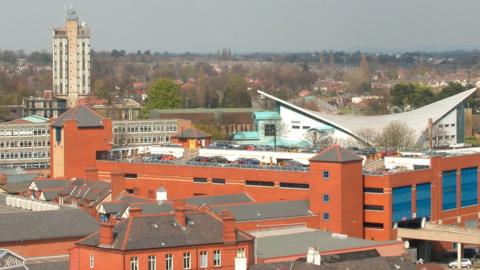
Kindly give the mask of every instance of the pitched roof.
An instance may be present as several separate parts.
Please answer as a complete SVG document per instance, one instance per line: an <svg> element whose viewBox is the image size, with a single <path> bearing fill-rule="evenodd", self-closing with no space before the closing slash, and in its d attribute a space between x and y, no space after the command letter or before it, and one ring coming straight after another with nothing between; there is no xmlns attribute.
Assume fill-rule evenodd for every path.
<svg viewBox="0 0 480 270"><path fill-rule="evenodd" d="M352 152L337 145L333 145L328 148L313 157L309 159L309 161L330 162L344 162L361 161L364 159L363 158Z"/></svg>
<svg viewBox="0 0 480 270"><path fill-rule="evenodd" d="M218 195L210 196L196 196L184 199L187 204L199 206L206 204L211 205L229 204L240 203L246 203L253 202L253 201L247 194L243 193L242 193L237 194Z"/></svg>
<svg viewBox="0 0 480 270"><path fill-rule="evenodd" d="M260 220L304 216L311 216L312 214L309 210L309 204L308 200L298 200L296 201L282 201L263 203L255 203L234 205L216 206L210 208L219 215L225 208L232 213L237 221Z"/></svg>
<svg viewBox="0 0 480 270"><path fill-rule="evenodd" d="M70 180L35 180L31 183L35 185L38 190L51 189L61 189L69 185L69 184L73 182Z"/></svg>
<svg viewBox="0 0 480 270"><path fill-rule="evenodd" d="M63 127L64 120L76 120L78 128L99 127L103 127L102 117L94 111L83 105L77 105L59 116L55 121L52 126L55 127Z"/></svg>
<svg viewBox="0 0 480 270"><path fill-rule="evenodd" d="M178 132L174 137L179 138L194 138L198 139L209 138L212 136L210 134L196 128L188 128Z"/></svg>
<svg viewBox="0 0 480 270"><path fill-rule="evenodd" d="M110 248L120 250L131 250L165 248L196 245L212 244L223 243L223 223L209 214L200 212L186 213L186 227L182 228L176 224L175 215L150 215L146 216L132 217L118 223L114 226L114 242ZM76 243L79 245L94 246L99 246L99 234L97 233ZM247 236L237 231L237 241L244 241L251 240Z"/></svg>
<svg viewBox="0 0 480 270"><path fill-rule="evenodd" d="M98 222L84 211L79 209L65 209L61 210L43 211L34 212L30 211L5 213L0 214L0 243L9 242L56 239L64 238L83 237L88 235L98 230Z"/></svg>

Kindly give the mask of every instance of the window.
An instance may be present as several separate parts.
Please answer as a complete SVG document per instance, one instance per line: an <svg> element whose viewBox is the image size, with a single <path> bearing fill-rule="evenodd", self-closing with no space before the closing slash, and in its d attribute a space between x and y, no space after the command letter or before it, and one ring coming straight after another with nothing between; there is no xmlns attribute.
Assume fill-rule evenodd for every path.
<svg viewBox="0 0 480 270"><path fill-rule="evenodd" d="M384 210L384 207L381 205L364 205L364 210L382 211Z"/></svg>
<svg viewBox="0 0 480 270"><path fill-rule="evenodd" d="M56 142L58 145L61 141L61 128L59 127L55 127L55 134Z"/></svg>
<svg viewBox="0 0 480 270"><path fill-rule="evenodd" d="M208 266L208 252L206 251L200 251L200 266L198 267L203 268L207 268Z"/></svg>
<svg viewBox="0 0 480 270"><path fill-rule="evenodd" d="M191 269L191 253L189 252L184 252L183 255L183 269Z"/></svg>
<svg viewBox="0 0 480 270"><path fill-rule="evenodd" d="M329 171L323 171L323 179L326 179L324 180L329 179Z"/></svg>
<svg viewBox="0 0 480 270"><path fill-rule="evenodd" d="M214 267L220 267L221 265L221 251L219 250L214 250L213 253L213 263Z"/></svg>
<svg viewBox="0 0 480 270"><path fill-rule="evenodd" d="M408 220L412 218L412 186L406 186L400 187L393 188L392 193L392 222L395 223L401 221Z"/></svg>
<svg viewBox="0 0 480 270"><path fill-rule="evenodd" d="M281 188L285 188L300 189L309 189L309 184L301 183L291 183L281 182L280 185Z"/></svg>
<svg viewBox="0 0 480 270"><path fill-rule="evenodd" d="M275 136L276 134L276 125L274 124L265 124L264 127L264 136Z"/></svg>
<svg viewBox="0 0 480 270"><path fill-rule="evenodd" d="M324 212L323 215L323 220L329 220L330 217L328 212Z"/></svg>
<svg viewBox="0 0 480 270"><path fill-rule="evenodd" d="M94 268L94 254L90 254L89 259L89 264L90 268Z"/></svg>
<svg viewBox="0 0 480 270"><path fill-rule="evenodd" d="M475 205L477 204L478 182L478 167L473 167L471 168L465 168L461 169L461 207L465 207Z"/></svg>
<svg viewBox="0 0 480 270"><path fill-rule="evenodd" d="M293 128L291 129L300 129L300 126L295 125L291 127Z"/></svg>
<svg viewBox="0 0 480 270"><path fill-rule="evenodd" d="M171 254L166 254L165 257L165 270L173 270L173 255Z"/></svg>
<svg viewBox="0 0 480 270"><path fill-rule="evenodd" d="M199 177L194 177L193 180L193 182L198 183L207 183L207 178Z"/></svg>
<svg viewBox="0 0 480 270"><path fill-rule="evenodd" d="M148 256L148 270L156 270L156 256L152 255Z"/></svg>
<svg viewBox="0 0 480 270"><path fill-rule="evenodd" d="M259 186L272 187L274 186L274 182L264 181L258 181L250 180L246 180L245 183L248 186Z"/></svg>
<svg viewBox="0 0 480 270"><path fill-rule="evenodd" d="M304 126L301 128L306 129L310 129L310 126Z"/></svg>
<svg viewBox="0 0 480 270"><path fill-rule="evenodd" d="M225 179L219 178L212 178L212 183L217 184L225 184Z"/></svg>
<svg viewBox="0 0 480 270"><path fill-rule="evenodd" d="M368 187L364 187L363 191L366 193L384 193L384 192L383 188L376 188Z"/></svg>
<svg viewBox="0 0 480 270"><path fill-rule="evenodd" d="M456 208L457 203L456 198L456 193L457 189L456 182L456 170L452 170L450 171L446 171L442 172L442 210L448 210Z"/></svg>
<svg viewBox="0 0 480 270"><path fill-rule="evenodd" d="M245 248L241 247L243 248L238 248L237 251L237 257L246 257L246 255Z"/></svg>
<svg viewBox="0 0 480 270"><path fill-rule="evenodd" d="M133 173L125 173L124 176L126 178L136 178L139 176L137 174Z"/></svg>
<svg viewBox="0 0 480 270"><path fill-rule="evenodd" d="M134 256L130 258L130 270L139 270L139 261L137 256Z"/></svg>
<svg viewBox="0 0 480 270"><path fill-rule="evenodd" d="M328 194L324 194L323 196L323 200L324 202L328 202L329 200L329 195Z"/></svg>
<svg viewBox="0 0 480 270"><path fill-rule="evenodd" d="M373 223L365 222L364 225L365 228L381 229L385 228L383 223Z"/></svg>

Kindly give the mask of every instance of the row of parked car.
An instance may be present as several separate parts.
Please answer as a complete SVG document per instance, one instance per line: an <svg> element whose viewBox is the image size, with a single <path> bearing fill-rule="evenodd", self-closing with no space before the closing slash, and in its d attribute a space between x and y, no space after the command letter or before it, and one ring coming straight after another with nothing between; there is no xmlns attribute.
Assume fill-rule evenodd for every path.
<svg viewBox="0 0 480 270"><path fill-rule="evenodd" d="M262 164L259 159L253 158L237 158L237 159L233 161L229 161L229 160L222 156L214 156L210 157L202 156L198 156L194 158L189 161L194 162L216 163L223 164L228 164L251 165L262 165ZM278 164L276 165L287 167L305 167L307 166L298 161L294 160L286 160L284 161L278 162Z"/></svg>
<svg viewBox="0 0 480 270"><path fill-rule="evenodd" d="M295 147L279 146L275 147L267 145L239 145L227 142L215 142L211 144L206 148L215 149L229 149L234 150L267 151L272 151L291 152L314 153L321 151L322 149L315 147Z"/></svg>
<svg viewBox="0 0 480 270"><path fill-rule="evenodd" d="M161 155L152 155L144 157L143 156L143 161L147 162L151 162L168 161L175 160L176 158L172 155L168 154L165 154Z"/></svg>

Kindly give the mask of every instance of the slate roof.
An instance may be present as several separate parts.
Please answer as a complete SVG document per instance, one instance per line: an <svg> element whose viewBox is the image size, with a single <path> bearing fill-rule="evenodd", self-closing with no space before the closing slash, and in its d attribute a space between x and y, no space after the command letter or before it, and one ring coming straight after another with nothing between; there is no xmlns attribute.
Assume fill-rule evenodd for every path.
<svg viewBox="0 0 480 270"><path fill-rule="evenodd" d="M37 263L31 264L27 262L26 266L28 267L28 270L68 270L69 268L69 261L64 261L62 262L53 262Z"/></svg>
<svg viewBox="0 0 480 270"><path fill-rule="evenodd" d="M64 238L84 237L98 230L98 222L84 211L79 209L61 209L63 210L42 211L34 212L30 211L26 212L20 212L4 213L0 214L0 243L10 242L57 239Z"/></svg>
<svg viewBox="0 0 480 270"><path fill-rule="evenodd" d="M237 194L218 195L214 196L196 196L188 198L185 199L186 204L194 205L199 206L206 204L210 205L231 204L246 203L253 202L253 201L247 194L243 193L242 193Z"/></svg>
<svg viewBox="0 0 480 270"><path fill-rule="evenodd" d="M223 223L209 214L200 212L186 213L187 224L185 228L182 228L176 224L174 215L150 215L146 216L132 217L118 223L114 226L114 243L108 248L119 250L129 250L148 249L167 248L196 245L215 244L223 243ZM82 240L77 243L78 245L93 246L99 246L99 233L95 234ZM246 241L252 239L237 231L237 241Z"/></svg>
<svg viewBox="0 0 480 270"><path fill-rule="evenodd" d="M256 203L235 205L215 206L210 208L219 215L225 208L232 213L237 221L261 220L293 217L302 216L311 216L312 214L309 210L309 204L308 200L299 200L293 201L282 201L263 203Z"/></svg>
<svg viewBox="0 0 480 270"><path fill-rule="evenodd" d="M29 182L25 183L8 183L0 187L2 189L6 192L10 194L17 194L27 190L30 184Z"/></svg>
<svg viewBox="0 0 480 270"><path fill-rule="evenodd" d="M340 250L352 249L366 247L372 247L384 244L397 244L399 241L391 241L379 242L367 240L359 238L348 237L347 239L340 239L332 237L331 233L316 230L297 233L270 236L258 237L256 238L257 248L257 256L264 259L291 256L293 256L306 253L309 247L314 247L318 249L320 253L325 252L332 252Z"/></svg>
<svg viewBox="0 0 480 270"><path fill-rule="evenodd" d="M328 148L313 157L309 159L309 161L332 162L344 162L361 161L364 159L363 158L352 152L337 145L333 145Z"/></svg>
<svg viewBox="0 0 480 270"><path fill-rule="evenodd" d="M305 262L305 259L291 262L285 262L261 264L255 264L248 269L252 270L343 270L347 269L364 270L415 270L416 266L411 261L411 260L405 257L391 257L369 256L363 258L341 259L345 254L339 254L337 255L325 255L321 257L322 263L321 265L314 265ZM356 253L365 253L363 252L353 252ZM339 260L335 260L335 258L339 258ZM331 263L327 261L331 259Z"/></svg>
<svg viewBox="0 0 480 270"><path fill-rule="evenodd" d="M102 117L98 114L94 112L94 111L83 105L77 105L59 116L52 125L54 127L63 127L64 120L76 120L78 128L102 127L103 127Z"/></svg>
<svg viewBox="0 0 480 270"><path fill-rule="evenodd" d="M43 190L42 193L45 200L46 201L52 201L59 197L59 194L60 190Z"/></svg>
<svg viewBox="0 0 480 270"><path fill-rule="evenodd" d="M60 189L65 187L71 183L73 182L70 180L34 180L33 182L38 189L38 190L53 189Z"/></svg>
<svg viewBox="0 0 480 270"><path fill-rule="evenodd" d="M7 175L7 183L17 184L20 183L26 183L30 184L37 175L38 174L9 174L11 175Z"/></svg>
<svg viewBox="0 0 480 270"><path fill-rule="evenodd" d="M110 183L101 181L89 181L82 179L77 179L68 186L63 189L60 194L66 196L76 199L81 203L85 202L91 205L97 205L111 193L111 187Z"/></svg>
<svg viewBox="0 0 480 270"><path fill-rule="evenodd" d="M211 137L211 134L205 132L196 128L188 128L178 132L174 137L179 138L187 138L185 139L191 138L202 139Z"/></svg>

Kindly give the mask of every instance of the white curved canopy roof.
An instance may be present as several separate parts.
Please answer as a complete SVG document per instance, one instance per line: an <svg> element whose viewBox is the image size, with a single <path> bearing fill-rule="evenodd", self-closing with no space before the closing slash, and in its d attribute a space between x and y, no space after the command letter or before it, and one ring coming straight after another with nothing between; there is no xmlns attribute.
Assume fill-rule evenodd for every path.
<svg viewBox="0 0 480 270"><path fill-rule="evenodd" d="M477 90L475 87L460 93L411 111L393 114L370 116L348 115L340 115L322 112L307 110L275 97L262 91L256 91L261 95L276 101L285 106L295 109L308 115L357 138L363 139L356 133L365 128L369 128L377 132L381 132L384 127L393 121L401 121L406 123L414 132L418 139L428 127L429 118L431 118L434 124L455 108Z"/></svg>

